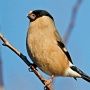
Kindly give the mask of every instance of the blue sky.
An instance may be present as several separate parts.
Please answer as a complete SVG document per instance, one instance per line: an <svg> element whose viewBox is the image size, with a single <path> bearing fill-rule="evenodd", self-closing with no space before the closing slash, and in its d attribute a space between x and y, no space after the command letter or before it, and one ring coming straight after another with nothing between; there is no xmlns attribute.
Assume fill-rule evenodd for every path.
<svg viewBox="0 0 90 90"><path fill-rule="evenodd" d="M56 26L58 30L62 37L63 38L65 34L70 21L72 10L73 6L77 0L59 0L53 1L51 0L47 1L37 0L39 1L33 0L9 0L1 0L0 3L0 31L7 39L10 43L25 55L26 55L29 60L26 49L26 35L29 23L29 21L27 17L25 16L27 15L29 11L37 9L43 9L48 11L51 13L55 20ZM79 9L77 14L75 26L72 33L71 34L67 45L67 49L68 49L71 55L73 61L76 66L77 66L87 74L90 76L90 33L90 1L88 0L84 0L81 5ZM3 76L5 88L5 90L43 90L43 85L39 80L33 73L29 73L28 70L28 68L22 60L14 53L9 49L5 47L1 46L1 51L3 66ZM53 84L55 89L56 90L60 89L61 90L67 90L65 89L72 90L89 90L90 88L90 84L87 82L81 79L78 79L76 82L74 79L70 78L67 78L59 77L55 79ZM39 70L42 75L47 79L49 78L49 77Z"/></svg>

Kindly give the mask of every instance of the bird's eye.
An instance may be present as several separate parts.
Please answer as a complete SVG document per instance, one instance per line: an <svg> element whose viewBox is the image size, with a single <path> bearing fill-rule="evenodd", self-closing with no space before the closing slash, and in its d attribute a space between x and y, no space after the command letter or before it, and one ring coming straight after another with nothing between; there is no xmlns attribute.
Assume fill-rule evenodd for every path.
<svg viewBox="0 0 90 90"><path fill-rule="evenodd" d="M31 14L30 17L33 21L36 17L36 15L35 14Z"/></svg>
<svg viewBox="0 0 90 90"><path fill-rule="evenodd" d="M33 17L36 17L35 14L32 14Z"/></svg>

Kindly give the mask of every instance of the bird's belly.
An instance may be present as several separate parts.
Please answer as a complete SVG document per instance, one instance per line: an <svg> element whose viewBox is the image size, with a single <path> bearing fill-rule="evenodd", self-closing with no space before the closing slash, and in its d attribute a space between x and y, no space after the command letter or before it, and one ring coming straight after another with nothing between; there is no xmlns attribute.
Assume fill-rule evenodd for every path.
<svg viewBox="0 0 90 90"><path fill-rule="evenodd" d="M38 67L45 73L49 75L62 76L64 75L65 70L67 66L67 59L65 55L57 44L53 42L50 42L53 40L48 41L48 42L44 40L45 41L39 40L40 41L36 40L36 42L34 39L34 42L31 38L31 41L29 37L29 41L26 42L29 43L29 47L27 43L27 49L28 53L32 60L37 66ZM65 60L63 60L63 58L64 56ZM66 62L64 63L63 61L64 61Z"/></svg>

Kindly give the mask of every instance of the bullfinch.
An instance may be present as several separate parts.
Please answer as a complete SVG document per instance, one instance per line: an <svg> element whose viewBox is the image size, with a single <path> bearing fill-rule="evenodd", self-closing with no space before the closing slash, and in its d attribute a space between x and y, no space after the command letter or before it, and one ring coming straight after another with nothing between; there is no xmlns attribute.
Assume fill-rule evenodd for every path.
<svg viewBox="0 0 90 90"><path fill-rule="evenodd" d="M33 10L35 11L30 11L27 16L29 18L30 22L27 34L26 41L26 46L28 54L35 65L41 70L45 73L53 77L55 76L72 77L76 79L77 78L82 78L90 83L90 77L83 72L73 64L72 60L69 53L66 48L62 39L57 30L55 26L54 18L50 15L50 13L44 10Z"/></svg>

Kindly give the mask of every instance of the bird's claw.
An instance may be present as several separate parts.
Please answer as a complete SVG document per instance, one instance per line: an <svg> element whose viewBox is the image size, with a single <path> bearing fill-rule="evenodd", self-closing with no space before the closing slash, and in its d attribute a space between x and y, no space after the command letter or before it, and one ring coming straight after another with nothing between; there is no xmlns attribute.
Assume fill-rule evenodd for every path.
<svg viewBox="0 0 90 90"><path fill-rule="evenodd" d="M46 88L47 84L48 86L52 83L54 76L53 74L49 80L44 80L44 90L48 90Z"/></svg>

